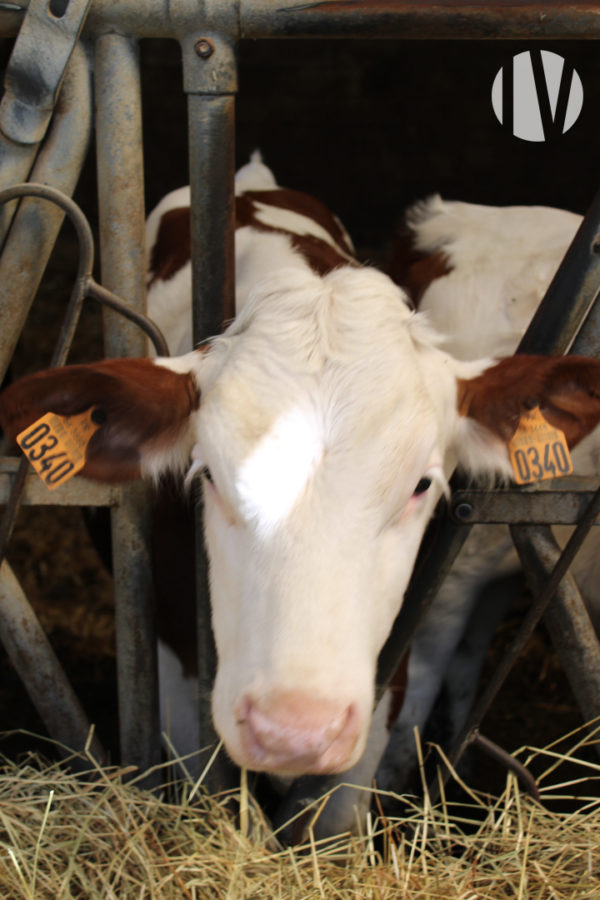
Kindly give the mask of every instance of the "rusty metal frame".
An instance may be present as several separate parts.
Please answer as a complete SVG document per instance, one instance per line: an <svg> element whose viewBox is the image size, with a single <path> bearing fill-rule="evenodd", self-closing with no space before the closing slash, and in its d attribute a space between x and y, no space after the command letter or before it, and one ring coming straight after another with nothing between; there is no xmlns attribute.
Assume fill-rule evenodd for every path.
<svg viewBox="0 0 600 900"><path fill-rule="evenodd" d="M434 4L401 0L289 0L276 6L268 0L152 0L93 0L82 23L82 39L72 52L48 139L42 144L30 177L72 192L85 152L91 113L90 60L94 55L102 269L102 280L109 289L129 299L133 307L144 311L142 145L137 39L144 37L176 38L182 47L184 89L188 96L192 234L194 335L197 341L218 330L225 309L231 309L233 289L233 249L234 99L237 88L236 47L241 39L328 37L396 38L529 39L600 38L600 0L585 0L575 6L569 3L538 4L521 1L464 4L446 0ZM119 651L122 758L145 767L158 759L153 631L148 612L148 571L144 534L147 511L137 490L119 492L112 523L119 537L116 565ZM586 327L574 336L598 289L597 253L598 209L592 210L552 288L532 334L538 334L545 351L563 352L570 343L577 352L597 352L597 305L591 310ZM23 203L12 225L0 263L0 285L10 283L21 259L36 260L25 282L17 285L18 304L0 307L0 373L7 362L58 230L61 215L40 217L28 203ZM421 614L467 534L469 527L448 521L437 539L433 563L417 571L396 626L382 654L378 681L386 683ZM213 736L206 700L215 664L208 620L205 565L198 547L198 596L203 734ZM587 267L574 324L554 322L561 294L560 279L581 271ZM138 355L146 350L138 332L106 318L108 355ZM0 3L0 36L14 37L36 0ZM10 159L17 169L30 166L32 153L0 133L0 160ZM66 106L65 122L72 110L69 128L61 127L61 102ZM53 131L62 143L62 159L52 145ZM24 241L35 240L35 255ZM0 472L10 470L10 463L3 462Z"/></svg>

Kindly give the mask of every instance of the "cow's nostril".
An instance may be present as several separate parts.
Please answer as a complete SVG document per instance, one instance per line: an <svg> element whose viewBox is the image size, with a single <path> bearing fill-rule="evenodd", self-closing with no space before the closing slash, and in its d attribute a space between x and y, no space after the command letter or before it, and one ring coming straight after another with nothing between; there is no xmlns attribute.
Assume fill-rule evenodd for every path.
<svg viewBox="0 0 600 900"><path fill-rule="evenodd" d="M239 706L237 718L241 733L246 765L251 768L288 774L341 771L346 768L360 732L359 719L355 705L316 699L300 692L284 692L261 702L245 697Z"/></svg>

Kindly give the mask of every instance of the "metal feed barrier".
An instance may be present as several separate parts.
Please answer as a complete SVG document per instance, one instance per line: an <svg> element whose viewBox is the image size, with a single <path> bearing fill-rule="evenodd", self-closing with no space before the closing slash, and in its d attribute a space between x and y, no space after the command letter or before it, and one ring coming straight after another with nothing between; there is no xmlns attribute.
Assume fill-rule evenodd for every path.
<svg viewBox="0 0 600 900"><path fill-rule="evenodd" d="M16 37L0 106L0 190L24 181L50 185L68 197L72 194L87 152L94 107L99 199L101 278L105 291L127 299L126 307L143 314L145 300L143 167L138 39L150 37L178 40L181 48L189 127L194 337L197 342L220 329L224 310L233 308L234 272L234 111L237 82L236 49L241 39L328 37L427 39L600 38L600 3L565 4L491 3L478 5L371 0L281 0L91 0L0 0L0 37ZM556 646L586 720L600 715L600 648L574 583L561 577L582 538L599 516L598 481L482 493L456 484L449 516L443 522L426 565L416 571L403 607L380 658L378 684L381 692L404 654L415 627L475 522L509 522L519 553L540 590L513 648L474 713L452 759L477 734L477 725L521 646L543 613L551 630L560 634ZM160 760L154 629L150 600L150 572L146 536L148 513L143 487L105 488L75 479L51 495L13 458L0 459L0 503L8 505L1 532L7 540L20 489L23 504L105 505L112 510L121 752L123 761L147 769ZM600 284L600 195L590 210L521 346L522 352L573 352L600 355L599 305L594 303ZM0 570L0 635L51 735L76 750L86 745L89 725L52 652L6 559ZM58 233L66 206L27 197L18 204L10 193L0 208L0 379L4 375ZM204 550L197 546L198 618L202 744L214 741L208 701L215 665L209 619ZM145 336L139 328L112 313L104 320L107 356L145 355ZM554 544L548 525L557 522L577 524L576 536L563 555ZM323 779L301 779L289 795L288 806L327 785ZM211 770L213 788L227 780L226 768ZM65 359L67 338L54 362ZM100 760L104 753L96 741L93 751Z"/></svg>

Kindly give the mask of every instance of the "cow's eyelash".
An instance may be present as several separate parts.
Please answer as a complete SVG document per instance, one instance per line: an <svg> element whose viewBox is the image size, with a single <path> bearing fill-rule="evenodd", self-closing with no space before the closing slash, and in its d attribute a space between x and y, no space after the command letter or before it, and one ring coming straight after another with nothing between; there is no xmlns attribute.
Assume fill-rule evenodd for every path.
<svg viewBox="0 0 600 900"><path fill-rule="evenodd" d="M413 492L413 496L418 496L426 492L431 486L433 482L432 478L428 476L423 476L419 481L416 486Z"/></svg>

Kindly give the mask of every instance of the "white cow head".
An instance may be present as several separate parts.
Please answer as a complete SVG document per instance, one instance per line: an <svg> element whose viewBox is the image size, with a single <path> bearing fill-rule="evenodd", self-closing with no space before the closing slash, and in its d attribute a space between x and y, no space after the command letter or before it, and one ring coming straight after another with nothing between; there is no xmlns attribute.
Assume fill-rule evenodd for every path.
<svg viewBox="0 0 600 900"><path fill-rule="evenodd" d="M213 620L218 656L212 713L232 759L251 768L289 774L344 771L355 763L363 751L373 705L376 660L401 604L425 527L457 461L470 471L509 474L506 445L524 408L535 401L574 445L599 419L600 363L569 358L515 357L499 362L459 362L440 350L423 317L408 310L402 292L376 270L344 267L322 277L298 269L282 270L258 283L235 323L206 348L174 359L112 361L45 372L16 382L0 399L0 422L11 436L49 410L68 416L97 405L105 414L105 422L89 443L85 475L115 481L142 473L159 479L164 470L187 466L203 475Z"/></svg>

